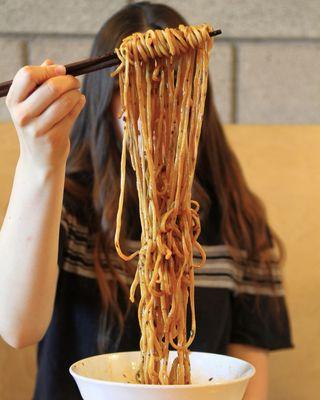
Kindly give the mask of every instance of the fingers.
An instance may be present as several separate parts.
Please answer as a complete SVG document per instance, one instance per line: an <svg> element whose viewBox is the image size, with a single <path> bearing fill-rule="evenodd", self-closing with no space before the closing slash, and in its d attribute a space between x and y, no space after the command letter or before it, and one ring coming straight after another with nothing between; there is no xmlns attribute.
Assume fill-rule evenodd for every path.
<svg viewBox="0 0 320 400"><path fill-rule="evenodd" d="M45 66L54 64L54 62L50 59L46 59L41 65L41 66Z"/></svg>
<svg viewBox="0 0 320 400"><path fill-rule="evenodd" d="M38 116L51 104L62 95L68 91L80 88L80 81L74 77L70 75L64 76L59 76L51 78L46 81L35 90L27 99L15 106L15 114L19 115L19 119L22 126L27 124L31 119Z"/></svg>
<svg viewBox="0 0 320 400"><path fill-rule="evenodd" d="M85 100L85 96L81 94L78 90L71 90L66 92L47 108L41 115L36 118L29 124L32 131L36 132L36 136L40 136L48 131L55 125L70 113L79 101L84 104Z"/></svg>
<svg viewBox="0 0 320 400"><path fill-rule="evenodd" d="M49 134L53 131L57 131L62 132L60 131L67 132L65 131L70 132L72 126L82 110L86 100L84 95L81 95L80 99L73 108L64 118L54 125L48 133Z"/></svg>
<svg viewBox="0 0 320 400"><path fill-rule="evenodd" d="M48 79L58 75L65 75L66 71L65 67L62 65L47 65L45 66L25 66L20 69L15 76L12 84L9 90L6 101L8 105L13 105L18 103L26 99L31 92L39 85Z"/></svg>

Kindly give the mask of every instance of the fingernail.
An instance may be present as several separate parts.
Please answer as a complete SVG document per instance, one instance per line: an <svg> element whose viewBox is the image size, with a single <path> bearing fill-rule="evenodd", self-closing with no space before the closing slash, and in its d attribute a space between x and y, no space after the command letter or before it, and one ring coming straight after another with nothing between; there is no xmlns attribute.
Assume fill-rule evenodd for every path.
<svg viewBox="0 0 320 400"><path fill-rule="evenodd" d="M64 65L57 65L55 68L55 72L58 74L64 74L66 73L66 69Z"/></svg>

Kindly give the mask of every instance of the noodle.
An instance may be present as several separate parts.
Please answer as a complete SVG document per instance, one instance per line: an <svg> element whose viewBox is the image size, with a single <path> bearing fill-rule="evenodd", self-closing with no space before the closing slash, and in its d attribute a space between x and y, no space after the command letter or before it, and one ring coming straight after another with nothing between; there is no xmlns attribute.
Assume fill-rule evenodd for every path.
<svg viewBox="0 0 320 400"><path fill-rule="evenodd" d="M125 260L130 260L139 254L136 274L130 290L130 299L133 303L136 289L139 284L141 295L138 310L138 315L141 332L140 347L142 359L137 378L140 383L151 384L191 384L189 353L189 347L194 339L196 331L194 296L194 269L205 264L206 254L197 240L200 233L199 204L191 198L191 193L205 103L207 86L209 55L213 40L208 33L214 29L206 23L198 26L187 26L179 25L178 29L151 30L126 37L116 52L122 63L111 75L119 75L119 82L122 110L125 122L121 163L121 185L115 237L115 246L119 256ZM130 255L124 255L119 244L124 197L127 146L136 178L141 226L141 248ZM169 370L168 359L170 346L178 352ZM193 248L200 252L202 258L198 266L193 263ZM187 338L187 315L189 305L191 314L191 331ZM138 146L141 139L141 152Z"/></svg>

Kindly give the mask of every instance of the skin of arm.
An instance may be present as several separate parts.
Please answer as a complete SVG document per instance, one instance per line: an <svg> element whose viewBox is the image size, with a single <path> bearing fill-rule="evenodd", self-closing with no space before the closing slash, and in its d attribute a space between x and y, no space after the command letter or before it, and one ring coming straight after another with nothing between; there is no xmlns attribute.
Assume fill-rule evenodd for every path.
<svg viewBox="0 0 320 400"><path fill-rule="evenodd" d="M64 186L66 161L70 147L69 134L74 121L79 114L85 102L79 90L80 84L78 80L65 74L65 68L58 70L51 60L47 60L42 66L27 66L18 71L11 86L6 101L16 129L20 146L20 154L16 167L12 190L7 210L0 232L0 335L11 347L20 348L39 342L44 335L50 322L52 315L58 272L57 260L58 256L58 244Z"/></svg>
<svg viewBox="0 0 320 400"><path fill-rule="evenodd" d="M31 170L19 159L17 165L9 204L0 234L1 275L0 294L0 323L1 335L8 344L17 348L24 347L40 340L46 330L51 318L58 272L57 261L59 228L61 215L64 178L64 169L50 173L35 173Z"/></svg>
<svg viewBox="0 0 320 400"><path fill-rule="evenodd" d="M230 343L227 351L230 356L245 360L250 363L255 367L256 371L255 375L250 379L245 395L243 400L268 400L268 350L252 346L242 344Z"/></svg>

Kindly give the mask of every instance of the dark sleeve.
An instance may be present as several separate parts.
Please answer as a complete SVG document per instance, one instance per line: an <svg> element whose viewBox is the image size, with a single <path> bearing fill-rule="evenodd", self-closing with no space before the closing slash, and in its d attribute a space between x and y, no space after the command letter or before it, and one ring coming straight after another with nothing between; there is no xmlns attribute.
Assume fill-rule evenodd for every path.
<svg viewBox="0 0 320 400"><path fill-rule="evenodd" d="M291 332L290 319L283 284L283 279L282 270L278 263L276 253L274 253L275 259L270 265L270 270L255 268L254 265L247 265L243 270L239 285L232 298L232 325L231 342L251 345L271 350L289 348L293 347ZM266 229L266 233L272 254L275 250L271 230L267 224Z"/></svg>
<svg viewBox="0 0 320 400"><path fill-rule="evenodd" d="M260 295L247 294L243 293L238 295L234 295L232 299L232 327L230 341L232 343L246 344L271 350L289 348L293 347L291 333L290 323L286 301L284 296Z"/></svg>

